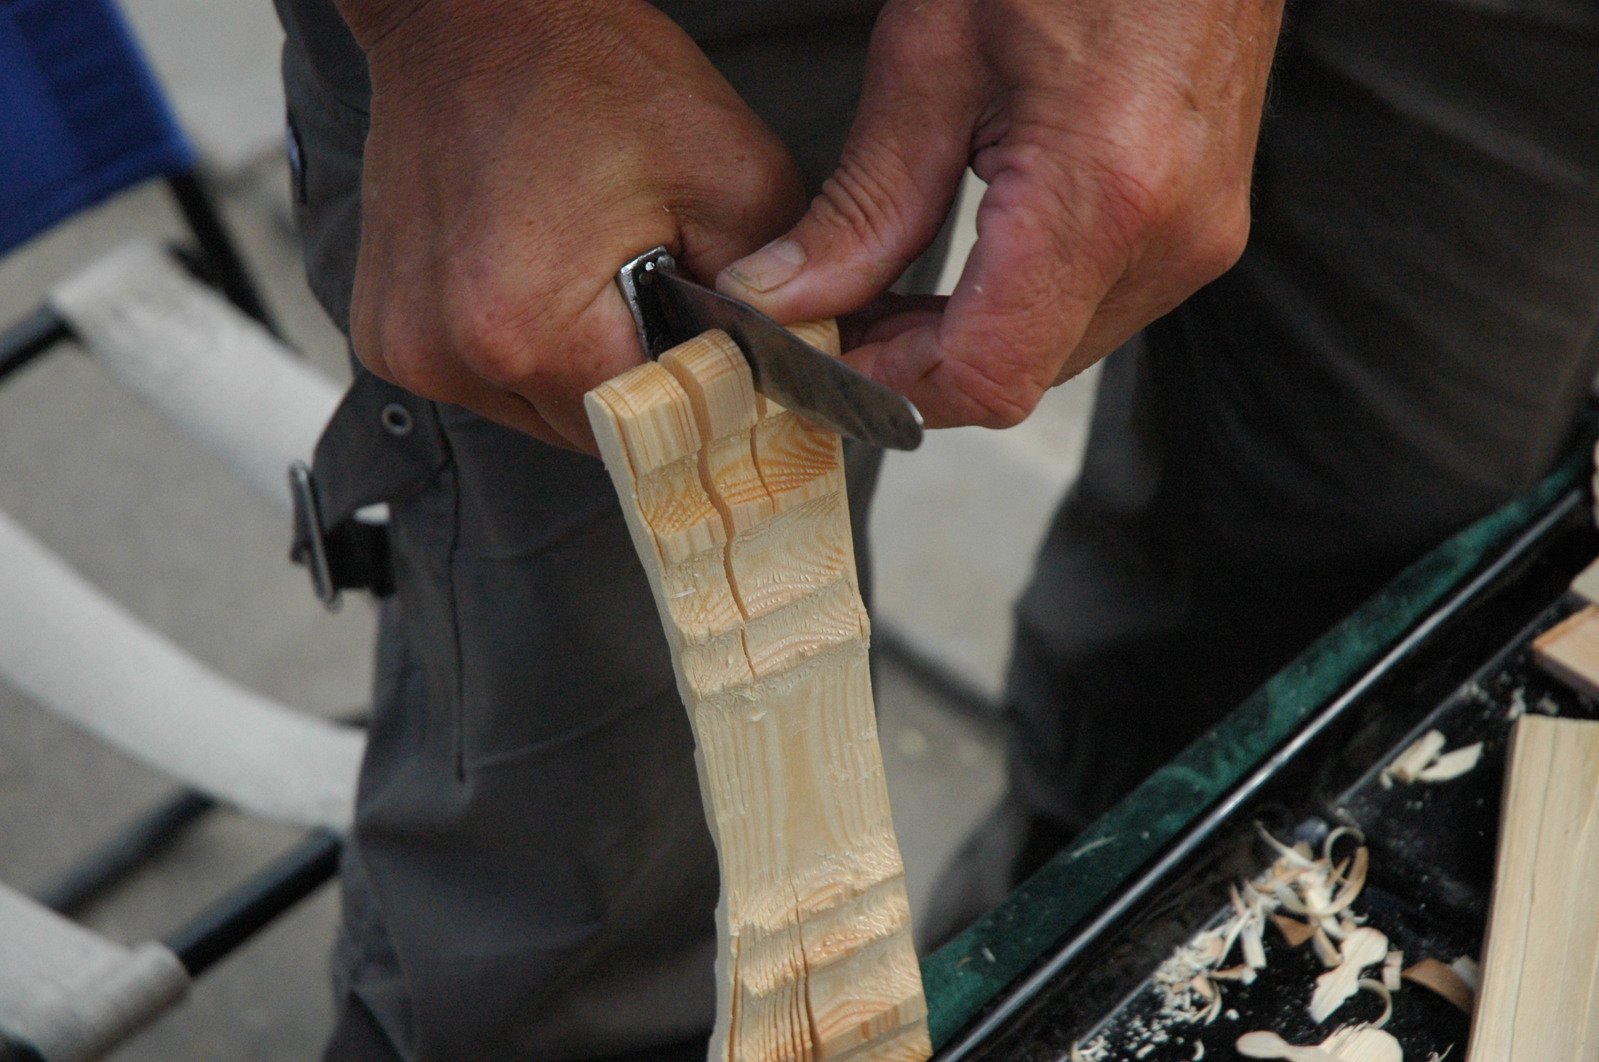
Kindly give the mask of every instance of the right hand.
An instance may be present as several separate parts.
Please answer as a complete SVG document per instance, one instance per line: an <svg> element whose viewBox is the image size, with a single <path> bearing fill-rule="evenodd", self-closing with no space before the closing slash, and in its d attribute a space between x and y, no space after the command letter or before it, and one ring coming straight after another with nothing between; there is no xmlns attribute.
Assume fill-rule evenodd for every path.
<svg viewBox="0 0 1599 1062"><path fill-rule="evenodd" d="M373 96L362 183L362 234L350 315L355 356L374 373L426 398L457 404L555 445L596 451L581 400L586 391L643 360L634 325L613 280L623 262L657 245L666 245L690 274L706 279L782 231L805 211L802 182L786 150L675 23L641 0L597 0L570 4L508 5L501 0L340 0L341 10L369 58Z"/></svg>

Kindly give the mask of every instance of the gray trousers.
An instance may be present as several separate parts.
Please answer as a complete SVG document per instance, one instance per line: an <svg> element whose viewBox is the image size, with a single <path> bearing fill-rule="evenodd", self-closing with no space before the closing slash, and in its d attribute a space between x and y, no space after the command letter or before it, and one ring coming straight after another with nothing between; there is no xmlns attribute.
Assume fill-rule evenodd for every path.
<svg viewBox="0 0 1599 1062"><path fill-rule="evenodd" d="M1096 401L1084 469L1051 524L1017 614L1017 632L1005 695L1010 792L954 859L918 932L935 945L993 906L1069 839L1200 734L1413 559L1540 480L1568 447L1599 362L1599 6L1588 0L1290 0L1257 157L1251 239L1239 264L1106 360Z"/></svg>
<svg viewBox="0 0 1599 1062"><path fill-rule="evenodd" d="M1241 264L1112 357L1104 371L1084 474L1055 519L1023 602L1008 690L1013 816L1068 833L1095 816L1410 558L1539 478L1566 442L1595 366L1599 295L1599 20L1591 0L1308 0L1292 5L1258 165L1254 232ZM442 405L443 467L427 486L393 502L398 595L384 610L373 732L345 874L345 925L335 966L345 1010L330 1056L493 1059L693 1056L709 1024L715 865L697 793L688 732L648 592L599 462L546 447ZM684 2L672 10L795 149L813 183L830 168L853 104L868 23L847 3ZM337 321L346 319L356 240L365 72L323 0L278 0L289 32L285 74L304 167L302 221L312 284ZM1027 863L970 849L967 901L989 905ZM870 490L870 474L853 473L855 502Z"/></svg>
<svg viewBox="0 0 1599 1062"><path fill-rule="evenodd" d="M1007 692L1012 786L1020 804L1072 831L1086 825L1404 566L1460 527L1534 485L1568 446L1599 361L1599 9L1588 0L1310 0L1290 5L1258 157L1251 239L1240 263L1106 361L1082 475L1055 519L1018 612L1018 639Z"/></svg>

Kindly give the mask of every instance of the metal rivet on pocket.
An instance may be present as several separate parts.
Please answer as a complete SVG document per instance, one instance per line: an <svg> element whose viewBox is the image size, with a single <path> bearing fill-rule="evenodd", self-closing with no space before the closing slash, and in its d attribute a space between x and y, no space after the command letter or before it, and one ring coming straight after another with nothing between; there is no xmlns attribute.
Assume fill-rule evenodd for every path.
<svg viewBox="0 0 1599 1062"><path fill-rule="evenodd" d="M399 403L391 403L384 406L380 413L380 419L383 426L391 435L402 437L410 434L414 425L413 418L409 410Z"/></svg>

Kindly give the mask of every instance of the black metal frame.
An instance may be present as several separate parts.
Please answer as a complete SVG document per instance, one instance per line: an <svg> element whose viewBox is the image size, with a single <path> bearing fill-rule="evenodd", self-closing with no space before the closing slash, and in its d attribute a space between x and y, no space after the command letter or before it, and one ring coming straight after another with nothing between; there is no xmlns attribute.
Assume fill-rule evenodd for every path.
<svg viewBox="0 0 1599 1062"><path fill-rule="evenodd" d="M235 306L277 335L277 325L237 249L212 198L195 171L188 171L167 178L165 183L177 209L194 237L196 254L185 256L185 260L200 276L223 293ZM0 333L0 382L73 335L70 326L46 303Z"/></svg>
<svg viewBox="0 0 1599 1062"><path fill-rule="evenodd" d="M166 944L177 956L192 977L199 975L336 876L343 838L326 828L309 832L300 842L167 939Z"/></svg>
<svg viewBox="0 0 1599 1062"><path fill-rule="evenodd" d="M167 942L192 976L201 973L336 875L341 839L329 830L319 828L174 934ZM213 798L193 790L183 790L141 814L52 883L38 891L37 900L67 917L78 913L171 846L187 828L218 806ZM176 251L190 270L222 292L239 309L278 335L276 324L213 199L196 172L188 171L166 178L167 189L193 237L195 247ZM0 382L74 335L69 324L47 303L0 333ZM23 1048L0 1041L0 1058L29 1056L7 1055Z"/></svg>

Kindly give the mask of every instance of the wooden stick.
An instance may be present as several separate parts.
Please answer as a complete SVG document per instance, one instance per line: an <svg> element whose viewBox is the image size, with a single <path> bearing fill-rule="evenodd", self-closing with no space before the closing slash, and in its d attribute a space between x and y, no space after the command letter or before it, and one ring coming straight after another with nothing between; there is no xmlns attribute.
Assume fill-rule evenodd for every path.
<svg viewBox="0 0 1599 1062"><path fill-rule="evenodd" d="M1508 1059L1599 1060L1599 904L1595 898L1595 883L1599 878L1599 722L1527 715L1518 721L1512 740L1502 811L1496 876L1468 1062L1497 1062Z"/></svg>
<svg viewBox="0 0 1599 1062"><path fill-rule="evenodd" d="M747 363L724 333L710 332L594 390L586 397L589 415L656 598L695 737L702 793L722 872L717 968L718 1019L709 1057L716 1062L849 1059L922 1060L931 1054L900 858L888 806L867 665L868 624L857 586L838 436L810 425L754 392ZM837 352L837 330L830 325L807 328L809 341Z"/></svg>

